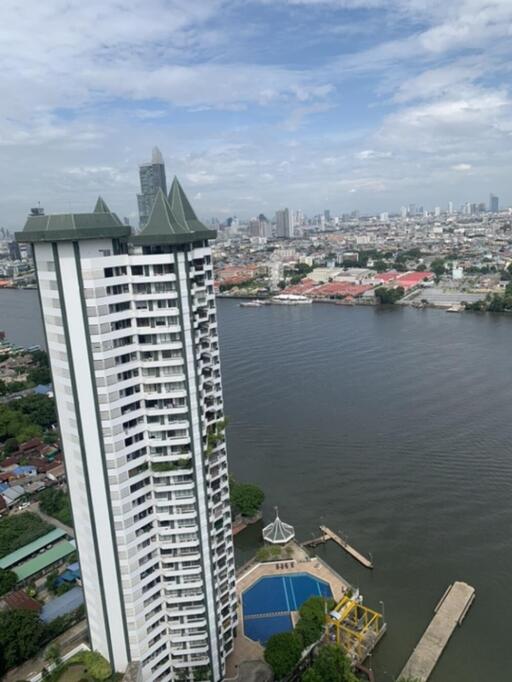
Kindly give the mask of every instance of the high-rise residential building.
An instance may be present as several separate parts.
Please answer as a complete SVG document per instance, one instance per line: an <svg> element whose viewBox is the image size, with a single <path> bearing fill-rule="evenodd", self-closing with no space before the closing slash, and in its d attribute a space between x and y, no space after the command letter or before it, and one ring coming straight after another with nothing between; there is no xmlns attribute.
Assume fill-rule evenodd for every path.
<svg viewBox="0 0 512 682"><path fill-rule="evenodd" d="M329 209L325 209L324 212L324 216L325 222L330 222L331 220L331 216L330 211Z"/></svg>
<svg viewBox="0 0 512 682"><path fill-rule="evenodd" d="M293 237L293 224L290 218L290 212L288 208L287 208L276 211L276 236L279 237L289 238Z"/></svg>
<svg viewBox="0 0 512 682"><path fill-rule="evenodd" d="M453 215L454 211L454 208L453 203L451 200L448 204L448 211L449 215Z"/></svg>
<svg viewBox="0 0 512 682"><path fill-rule="evenodd" d="M149 218L158 190L162 190L165 195L167 191L165 167L162 155L158 147L154 147L152 153L152 157L151 161L140 165L139 170L141 193L137 195L139 216L139 227L143 228L146 224Z"/></svg>
<svg viewBox="0 0 512 682"><path fill-rule="evenodd" d="M81 568L91 643L121 673L130 661L140 661L143 681L223 680L226 656L232 648L236 617L235 578L220 367L210 241L216 235L198 220L176 178L167 197L159 189L145 228L136 235L99 199L93 213L29 217L17 240L33 244L40 295Z"/></svg>
<svg viewBox="0 0 512 682"><path fill-rule="evenodd" d="M499 197L491 193L489 199L489 211L492 213L498 213L499 211Z"/></svg>

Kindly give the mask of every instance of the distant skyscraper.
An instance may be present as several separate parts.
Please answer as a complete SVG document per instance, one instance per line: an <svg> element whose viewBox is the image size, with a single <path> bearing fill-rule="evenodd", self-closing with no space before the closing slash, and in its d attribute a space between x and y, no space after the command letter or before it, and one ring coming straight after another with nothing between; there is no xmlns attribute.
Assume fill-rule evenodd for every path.
<svg viewBox="0 0 512 682"><path fill-rule="evenodd" d="M449 215L453 215L454 211L453 203L451 200L448 204L448 211Z"/></svg>
<svg viewBox="0 0 512 682"><path fill-rule="evenodd" d="M270 223L264 214L259 214L258 218L259 226L259 236L268 238L272 237L272 227Z"/></svg>
<svg viewBox="0 0 512 682"><path fill-rule="evenodd" d="M401 208L401 216L402 218L406 218L407 216L408 210L407 212L407 207L403 206Z"/></svg>
<svg viewBox="0 0 512 682"><path fill-rule="evenodd" d="M491 213L498 213L499 211L499 197L491 193L490 195L489 202L489 209Z"/></svg>
<svg viewBox="0 0 512 682"><path fill-rule="evenodd" d="M162 155L158 147L154 147L152 153L152 161L142 164L139 169L139 173L141 189L141 193L137 195L139 215L139 227L142 229L148 221L158 190L160 189L167 195L165 167Z"/></svg>
<svg viewBox="0 0 512 682"><path fill-rule="evenodd" d="M298 208L293 214L293 218L294 226L302 226L304 223L304 214L302 210Z"/></svg>
<svg viewBox="0 0 512 682"><path fill-rule="evenodd" d="M293 226L290 219L290 213L288 208L287 208L276 211L276 236L278 237L291 238L293 235Z"/></svg>
<svg viewBox="0 0 512 682"><path fill-rule="evenodd" d="M436 206L434 210L434 213L435 217L439 217L441 214L441 208L438 206Z"/></svg>
<svg viewBox="0 0 512 682"><path fill-rule="evenodd" d="M330 222L331 218L330 211L329 209L325 209L324 212L324 216L325 222Z"/></svg>

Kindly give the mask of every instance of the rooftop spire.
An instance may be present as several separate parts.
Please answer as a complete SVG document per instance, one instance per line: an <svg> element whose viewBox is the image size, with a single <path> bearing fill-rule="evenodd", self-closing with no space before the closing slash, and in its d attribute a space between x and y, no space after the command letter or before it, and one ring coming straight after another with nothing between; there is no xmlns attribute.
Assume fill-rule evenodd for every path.
<svg viewBox="0 0 512 682"><path fill-rule="evenodd" d="M175 244L213 239L217 236L214 231L207 229L198 219L176 177L173 182L168 199L160 188L157 193L147 223L140 233L133 238L133 243L142 244L174 243Z"/></svg>
<svg viewBox="0 0 512 682"><path fill-rule="evenodd" d="M108 207L106 203L100 195L98 198L93 212L96 213L110 213L110 209Z"/></svg>

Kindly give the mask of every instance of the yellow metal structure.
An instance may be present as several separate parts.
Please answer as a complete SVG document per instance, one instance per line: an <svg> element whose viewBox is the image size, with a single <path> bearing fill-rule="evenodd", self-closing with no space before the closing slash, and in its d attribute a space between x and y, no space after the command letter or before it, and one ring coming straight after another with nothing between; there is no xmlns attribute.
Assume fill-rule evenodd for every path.
<svg viewBox="0 0 512 682"><path fill-rule="evenodd" d="M335 608L326 617L326 639L341 646L347 656L351 659L352 663L362 663L374 646L385 628L382 614L364 606L360 597L353 598L345 595Z"/></svg>

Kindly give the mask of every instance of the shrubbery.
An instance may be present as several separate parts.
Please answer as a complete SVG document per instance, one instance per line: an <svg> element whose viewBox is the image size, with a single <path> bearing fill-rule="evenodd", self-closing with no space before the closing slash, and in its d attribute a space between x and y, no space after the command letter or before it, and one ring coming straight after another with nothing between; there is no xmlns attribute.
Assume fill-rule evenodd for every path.
<svg viewBox="0 0 512 682"><path fill-rule="evenodd" d="M302 682L358 682L358 679L352 671L349 661L338 646L330 644L320 648L318 655L309 669L302 675Z"/></svg>
<svg viewBox="0 0 512 682"><path fill-rule="evenodd" d="M38 497L40 508L42 512L57 519L66 525L73 526L73 522L70 501L68 495L58 488L48 488L40 493Z"/></svg>
<svg viewBox="0 0 512 682"><path fill-rule="evenodd" d="M258 486L251 484L238 483L233 477L230 477L230 500L233 511L235 514L239 513L247 517L253 516L259 512L265 497L263 492Z"/></svg>
<svg viewBox="0 0 512 682"><path fill-rule="evenodd" d="M9 516L0 521L0 558L5 556L44 535L52 530L52 526L43 521L38 515L30 512L23 513Z"/></svg>

